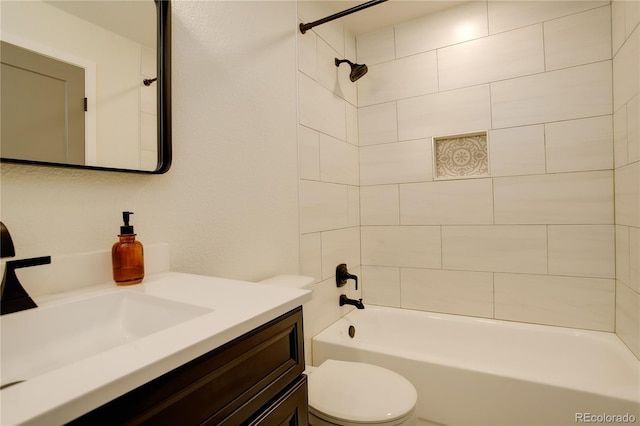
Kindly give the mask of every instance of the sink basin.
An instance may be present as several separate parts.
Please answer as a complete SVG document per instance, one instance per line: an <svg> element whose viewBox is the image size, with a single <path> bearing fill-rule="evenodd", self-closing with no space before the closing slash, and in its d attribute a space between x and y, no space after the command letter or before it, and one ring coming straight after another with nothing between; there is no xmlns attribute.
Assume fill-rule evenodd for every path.
<svg viewBox="0 0 640 426"><path fill-rule="evenodd" d="M129 290L120 290L115 292L42 307L7 315L0 318L1 343L1 386L5 386L13 382L26 380L119 346L129 343L208 313L213 310L197 306L168 300Z"/></svg>

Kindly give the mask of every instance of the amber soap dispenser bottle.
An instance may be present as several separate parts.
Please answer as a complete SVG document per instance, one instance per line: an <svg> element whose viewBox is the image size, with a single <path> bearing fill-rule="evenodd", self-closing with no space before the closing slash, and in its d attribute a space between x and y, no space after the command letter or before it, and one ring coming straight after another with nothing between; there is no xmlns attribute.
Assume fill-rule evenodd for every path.
<svg viewBox="0 0 640 426"><path fill-rule="evenodd" d="M112 255L113 277L117 285L130 285L140 283L144 277L144 266L143 245L135 239L134 227L129 225L130 217L133 212L124 211L123 216L124 226L120 227L119 241L114 244L112 248Z"/></svg>

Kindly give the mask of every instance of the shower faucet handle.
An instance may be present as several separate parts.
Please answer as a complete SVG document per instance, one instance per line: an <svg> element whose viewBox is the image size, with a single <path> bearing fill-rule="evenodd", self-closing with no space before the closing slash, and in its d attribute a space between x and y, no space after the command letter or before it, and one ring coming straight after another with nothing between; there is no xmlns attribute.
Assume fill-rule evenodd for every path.
<svg viewBox="0 0 640 426"><path fill-rule="evenodd" d="M355 290L359 289L358 288L358 277L355 275L349 273L347 269L347 264L339 264L336 268L336 281L337 287L343 287L346 283L348 279L353 279L355 282Z"/></svg>

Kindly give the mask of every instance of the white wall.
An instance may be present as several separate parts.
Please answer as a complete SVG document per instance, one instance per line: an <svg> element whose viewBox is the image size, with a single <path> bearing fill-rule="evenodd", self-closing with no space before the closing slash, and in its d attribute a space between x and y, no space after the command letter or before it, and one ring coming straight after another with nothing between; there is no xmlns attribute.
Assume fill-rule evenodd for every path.
<svg viewBox="0 0 640 426"><path fill-rule="evenodd" d="M298 195L297 172L295 60L296 7L294 2L230 2L174 1L172 5L173 21L173 166L166 175L153 176L2 164L0 217L12 234L19 258L44 255L56 255L109 249L117 239L123 209L135 211L132 221L142 243L167 242L171 246L171 270L257 281L277 273L299 273ZM24 282L27 289L39 284Z"/></svg>
<svg viewBox="0 0 640 426"><path fill-rule="evenodd" d="M426 17L357 37L358 62L369 64L369 73L358 82L363 295L366 302L408 308L609 331L614 331L616 286L614 204L611 9L609 2L473 2ZM431 137L488 130L491 178L433 181Z"/></svg>
<svg viewBox="0 0 640 426"><path fill-rule="evenodd" d="M613 49L613 97L614 111L613 118L615 165L616 280L616 332L640 359L640 117L640 30L638 24L640 20L640 4L636 1L614 1L612 5L613 29L612 43Z"/></svg>

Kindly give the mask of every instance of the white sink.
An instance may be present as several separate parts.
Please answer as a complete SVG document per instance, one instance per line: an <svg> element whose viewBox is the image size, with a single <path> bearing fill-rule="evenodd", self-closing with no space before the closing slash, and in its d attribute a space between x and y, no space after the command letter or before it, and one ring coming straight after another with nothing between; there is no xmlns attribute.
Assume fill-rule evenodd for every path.
<svg viewBox="0 0 640 426"><path fill-rule="evenodd" d="M137 340L213 311L207 308L168 300L129 290L121 290L115 292L28 310L0 317L1 345L1 380L0 385L5 386L17 381L23 381L111 349Z"/></svg>

